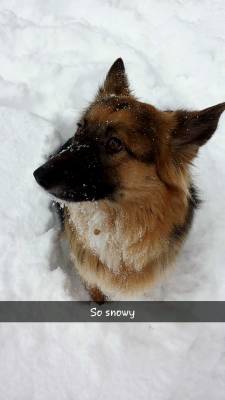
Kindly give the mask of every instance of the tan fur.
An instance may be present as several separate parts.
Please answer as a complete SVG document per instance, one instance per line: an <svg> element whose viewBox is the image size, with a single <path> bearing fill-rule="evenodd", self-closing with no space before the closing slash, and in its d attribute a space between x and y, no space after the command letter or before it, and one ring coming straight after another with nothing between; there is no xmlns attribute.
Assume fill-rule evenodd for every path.
<svg viewBox="0 0 225 400"><path fill-rule="evenodd" d="M149 257L153 259L148 262L146 262L141 270L137 270L126 264L122 260L119 270L115 272L113 271L100 261L98 255L88 247L86 243L79 239L79 235L66 217L65 230L71 247L72 257L74 264L83 280L90 286L96 286L100 288L102 292L111 297L119 296L120 294L135 295L150 287L155 281L157 277L163 271L163 267L165 267L174 260L179 247L177 244L177 250L174 247L169 250L169 243L165 243L164 245L159 244L155 246L155 257L153 257L151 253ZM144 238L144 240L134 243L130 250L130 257L139 252L142 253L143 249L149 242L152 238L152 235L147 233Z"/></svg>
<svg viewBox="0 0 225 400"><path fill-rule="evenodd" d="M97 303L101 304L104 303L105 299L105 297L103 293L96 287L90 287L89 290L90 295L93 300Z"/></svg>

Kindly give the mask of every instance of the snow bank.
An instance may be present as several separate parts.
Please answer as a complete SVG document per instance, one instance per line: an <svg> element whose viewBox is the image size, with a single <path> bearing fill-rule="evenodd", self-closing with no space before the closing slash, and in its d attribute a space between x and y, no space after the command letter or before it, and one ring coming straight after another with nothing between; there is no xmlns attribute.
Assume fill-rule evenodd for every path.
<svg viewBox="0 0 225 400"><path fill-rule="evenodd" d="M49 208L49 198L37 187L31 173L59 143L66 140L73 132L77 116L92 98L111 63L121 55L124 59L132 87L140 98L162 108L202 108L225 101L224 68L225 60L225 6L222 0L183 1L91 0L80 1L26 0L0 0L0 130L1 134L0 155L0 300L59 300L87 298L87 294L79 280L57 255L57 226ZM225 387L224 370L224 348L225 332L224 325L172 325L168 324L98 325L18 325L1 325L0 373L2 398L7 400L18 399L53 400L72 399L178 399L223 399ZM215 136L201 151L193 173L204 202L196 217L192 230L174 271L153 290L145 294L145 299L170 299L225 300L225 205L225 170L224 166L225 142L225 116L223 116Z"/></svg>
<svg viewBox="0 0 225 400"><path fill-rule="evenodd" d="M51 125L42 119L29 113L3 107L0 107L0 124L1 138L0 157L1 161L0 168L0 183L1 187L0 208L1 229L0 246L0 262L1 266L0 275L0 300L52 299L65 298L63 286L63 272L59 269L50 270L51 261L50 259L52 244L56 235L54 230L52 217L48 207L49 200L39 189L32 178L32 173L36 166L44 159L43 155L49 148L49 137L52 137L53 129Z"/></svg>

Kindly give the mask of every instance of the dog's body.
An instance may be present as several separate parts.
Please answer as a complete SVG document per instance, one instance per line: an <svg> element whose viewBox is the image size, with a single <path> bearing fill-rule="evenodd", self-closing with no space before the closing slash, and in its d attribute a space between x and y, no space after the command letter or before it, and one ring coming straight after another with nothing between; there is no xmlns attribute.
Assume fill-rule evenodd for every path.
<svg viewBox="0 0 225 400"><path fill-rule="evenodd" d="M100 301L103 293L111 298L136 294L151 286L162 271L173 262L191 225L195 208L198 206L199 201L190 176L189 167L198 150L211 136L216 129L219 117L225 108L225 103L197 112L175 111L160 111L150 105L137 101L130 92L122 60L118 59L111 68L93 104L87 109L80 122L75 136L52 158L35 172L36 179L46 189L65 203L64 214L64 230L70 243L72 258L79 273L89 288L94 299Z"/></svg>
<svg viewBox="0 0 225 400"><path fill-rule="evenodd" d="M166 216L169 205L165 204L164 211L159 210L159 216L151 214L151 203L146 201L134 204L114 204L107 200L94 203L84 203L68 206L65 213L65 231L70 243L74 264L78 270L80 275L90 288L97 287L110 298L120 298L125 295L136 295L152 285L155 281L157 276L167 265L172 264L190 225L190 219L185 216L192 214L196 205L195 200L190 198L183 216L183 223L180 224ZM182 205L185 200L180 199ZM157 219L161 217L161 222Z"/></svg>

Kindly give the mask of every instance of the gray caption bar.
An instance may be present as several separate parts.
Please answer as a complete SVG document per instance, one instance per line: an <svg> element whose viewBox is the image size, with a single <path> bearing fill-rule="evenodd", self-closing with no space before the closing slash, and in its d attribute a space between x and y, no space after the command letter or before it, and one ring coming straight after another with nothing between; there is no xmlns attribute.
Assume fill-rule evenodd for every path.
<svg viewBox="0 0 225 400"><path fill-rule="evenodd" d="M225 322L225 301L124 301L106 302L102 304L86 301L0 301L0 322Z"/></svg>

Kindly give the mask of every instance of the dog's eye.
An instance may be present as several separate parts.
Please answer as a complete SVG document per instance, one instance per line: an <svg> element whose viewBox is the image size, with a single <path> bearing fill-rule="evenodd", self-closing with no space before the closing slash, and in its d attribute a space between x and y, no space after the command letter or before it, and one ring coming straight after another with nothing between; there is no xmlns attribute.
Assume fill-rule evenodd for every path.
<svg viewBox="0 0 225 400"><path fill-rule="evenodd" d="M106 150L110 153L117 153L123 150L124 147L122 141L118 138L113 136L107 141L106 146Z"/></svg>

